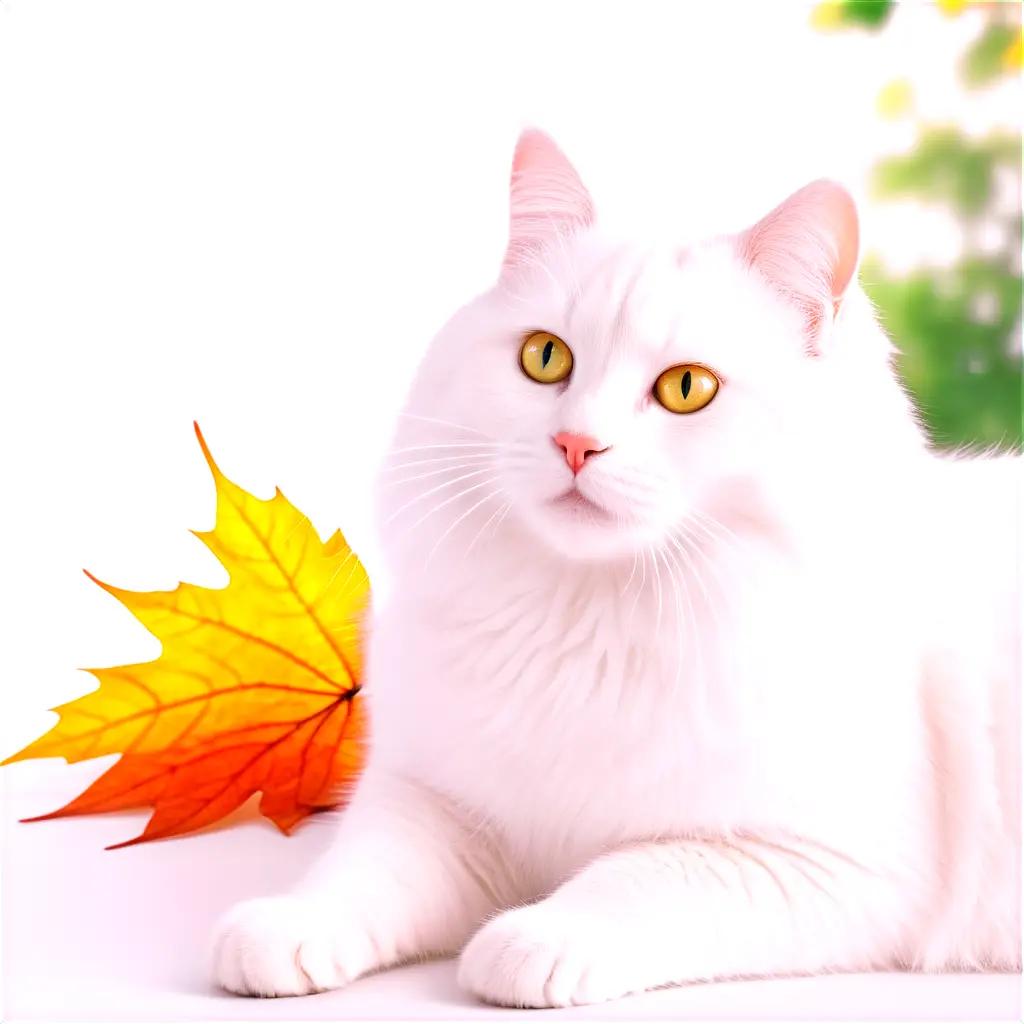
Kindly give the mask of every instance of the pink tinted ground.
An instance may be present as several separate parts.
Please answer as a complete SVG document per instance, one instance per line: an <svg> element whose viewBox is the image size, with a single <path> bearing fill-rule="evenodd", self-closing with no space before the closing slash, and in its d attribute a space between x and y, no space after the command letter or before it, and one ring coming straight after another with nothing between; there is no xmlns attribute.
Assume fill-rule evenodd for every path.
<svg viewBox="0 0 1024 1024"><path fill-rule="evenodd" d="M197 836L108 852L103 847L139 833L146 815L124 814L19 825L17 818L55 808L85 787L112 759L72 766L53 761L15 764L0 772L3 799L2 838L3 999L0 1020L150 1021L163 1020L515 1019L856 1020L1021 1020L1021 978L1007 975L857 975L730 982L658 991L599 1006L545 1011L515 1011L482 1006L457 989L452 961L409 966L360 980L346 990L299 999L245 1001L216 991L205 978L205 942L213 921L231 904L247 896L277 893L296 876L329 836L326 820L312 821L287 840L245 808L231 826Z"/></svg>

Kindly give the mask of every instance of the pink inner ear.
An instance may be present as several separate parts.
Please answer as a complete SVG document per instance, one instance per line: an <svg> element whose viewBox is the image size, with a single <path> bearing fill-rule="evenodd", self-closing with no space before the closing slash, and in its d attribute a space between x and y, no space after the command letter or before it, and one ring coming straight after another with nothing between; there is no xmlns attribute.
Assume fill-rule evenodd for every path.
<svg viewBox="0 0 1024 1024"><path fill-rule="evenodd" d="M824 322L833 317L855 274L859 250L859 231L856 207L852 198L842 186L827 180L819 180L800 189L739 238L740 252L746 261L764 275L775 288L804 312L811 349L816 350Z"/></svg>
<svg viewBox="0 0 1024 1024"><path fill-rule="evenodd" d="M513 161L510 188L510 236L503 264L503 273L527 261L535 251L554 239L559 234L568 234L594 223L594 211L591 197L571 164L550 137L537 129L526 129L517 142Z"/></svg>

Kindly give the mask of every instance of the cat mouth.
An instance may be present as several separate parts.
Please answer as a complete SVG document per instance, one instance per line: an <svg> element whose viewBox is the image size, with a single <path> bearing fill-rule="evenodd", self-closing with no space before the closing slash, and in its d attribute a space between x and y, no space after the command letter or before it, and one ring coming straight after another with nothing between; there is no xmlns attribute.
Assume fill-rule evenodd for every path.
<svg viewBox="0 0 1024 1024"><path fill-rule="evenodd" d="M552 507L574 516L593 520L608 521L612 519L611 513L601 505L584 495L577 487L573 486L561 494L550 500L548 504Z"/></svg>

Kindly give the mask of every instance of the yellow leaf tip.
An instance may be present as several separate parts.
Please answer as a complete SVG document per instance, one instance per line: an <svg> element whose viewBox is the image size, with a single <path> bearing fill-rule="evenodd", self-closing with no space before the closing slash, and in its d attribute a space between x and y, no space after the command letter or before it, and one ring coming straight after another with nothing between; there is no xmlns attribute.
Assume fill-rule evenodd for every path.
<svg viewBox="0 0 1024 1024"><path fill-rule="evenodd" d="M125 593L114 586L103 581L87 569L82 568L83 574L92 582L111 595L116 596L120 593Z"/></svg>
<svg viewBox="0 0 1024 1024"><path fill-rule="evenodd" d="M205 459L214 477L218 478L223 476L212 455L197 420L193 422L194 430Z"/></svg>

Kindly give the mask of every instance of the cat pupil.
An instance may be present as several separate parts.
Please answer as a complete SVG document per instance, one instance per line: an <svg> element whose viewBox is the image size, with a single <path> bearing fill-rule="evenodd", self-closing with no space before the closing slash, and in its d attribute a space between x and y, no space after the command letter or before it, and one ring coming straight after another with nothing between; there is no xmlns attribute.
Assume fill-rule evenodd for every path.
<svg viewBox="0 0 1024 1024"><path fill-rule="evenodd" d="M550 360L554 347L553 341L549 340L544 347L542 355L542 366L546 368Z"/></svg>
<svg viewBox="0 0 1024 1024"><path fill-rule="evenodd" d="M691 373L688 369L684 374L682 380L682 395L684 399L688 398L691 388L692 381L691 378Z"/></svg>

